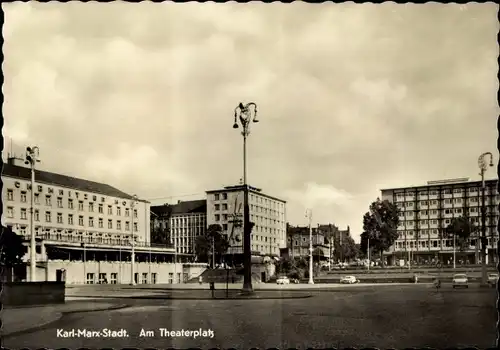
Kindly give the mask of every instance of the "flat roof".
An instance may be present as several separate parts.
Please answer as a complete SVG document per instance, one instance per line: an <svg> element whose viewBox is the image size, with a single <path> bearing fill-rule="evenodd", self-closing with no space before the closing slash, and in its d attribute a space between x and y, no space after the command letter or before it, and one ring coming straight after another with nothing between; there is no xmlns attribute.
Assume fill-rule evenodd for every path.
<svg viewBox="0 0 500 350"><path fill-rule="evenodd" d="M387 188L382 189L379 191L393 191L409 189L424 188L436 187L441 186L441 187L445 186L464 185L472 186L473 185L477 185L481 183L481 180L469 180L469 178L461 178L457 179L429 181L425 184L418 185ZM493 183L498 182L498 179L485 179L485 183Z"/></svg>
<svg viewBox="0 0 500 350"><path fill-rule="evenodd" d="M211 190L205 192L208 194L227 192L236 192L243 191L245 186L243 185L237 185L233 186L225 186L223 189ZM249 191L249 193L257 194L283 203L286 203L287 201L267 194L263 193L261 189L248 185Z"/></svg>

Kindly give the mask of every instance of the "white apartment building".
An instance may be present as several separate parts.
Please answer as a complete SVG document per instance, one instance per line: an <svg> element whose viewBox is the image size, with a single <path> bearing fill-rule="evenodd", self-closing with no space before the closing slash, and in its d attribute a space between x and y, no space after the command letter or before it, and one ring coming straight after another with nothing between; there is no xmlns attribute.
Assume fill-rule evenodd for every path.
<svg viewBox="0 0 500 350"><path fill-rule="evenodd" d="M478 227L481 233L481 181L471 181L467 178L436 181L429 181L427 185L396 188L382 190L382 200L387 200L396 204L400 211L400 221L398 229L399 237L388 254L388 258L405 259L410 256L412 261L426 260L437 258L444 262L449 261L453 252L453 238L443 238L441 234L450 223L452 218L467 214ZM486 231L488 242L488 254L496 259L496 245L498 241L497 227L499 196L497 190L498 180L485 180L486 214ZM469 263L476 262L479 256L479 246L476 236L471 239L470 247L465 253Z"/></svg>
<svg viewBox="0 0 500 350"><path fill-rule="evenodd" d="M174 205L151 206L152 216L152 225L169 233L171 241L182 258L184 256L193 258L195 253L195 241L197 237L206 233L207 226L206 217L206 200L195 200L191 201L180 201Z"/></svg>
<svg viewBox="0 0 500 350"><path fill-rule="evenodd" d="M155 245L150 243L150 203L145 200L137 199L109 185L39 170L35 170L34 203L34 228L37 240L37 281L48 281L64 279L71 283L97 283L105 280L111 283L132 283L130 266L132 246L133 241L136 265L134 278L136 283L168 283L167 276L173 276L173 247ZM9 158L3 169L2 177L3 183L2 193L4 214L2 218L2 224L25 238L27 250L25 261L29 259L29 241L31 233L30 219L31 207L31 169L27 167L21 159ZM129 261L129 273L123 273L125 261ZM29 272L19 279L29 279ZM179 266L176 270L182 272L183 267Z"/></svg>
<svg viewBox="0 0 500 350"><path fill-rule="evenodd" d="M250 221L255 224L252 232L251 241L251 246L252 254L257 255L279 256L280 252L280 248L286 248L286 201L263 193L261 189L249 187L249 201ZM218 190L207 191L207 226L214 224L219 224L222 226L224 233L228 235L230 243L228 254L243 254L243 210L244 188L243 184L237 186L228 186Z"/></svg>

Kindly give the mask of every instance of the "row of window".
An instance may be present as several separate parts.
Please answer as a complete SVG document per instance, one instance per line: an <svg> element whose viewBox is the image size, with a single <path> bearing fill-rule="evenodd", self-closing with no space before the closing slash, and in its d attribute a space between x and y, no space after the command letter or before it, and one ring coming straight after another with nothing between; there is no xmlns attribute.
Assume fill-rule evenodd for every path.
<svg viewBox="0 0 500 350"><path fill-rule="evenodd" d="M118 273L110 273L110 279L107 278L108 274L106 273L98 273L98 280L96 280L96 273L86 273L86 284L95 284L96 282L100 284L118 284ZM157 282L157 273L151 273L151 280L149 280L148 273L142 273L142 278L141 280L142 284L149 284L147 283L156 284ZM139 273L135 273L134 277L135 283L139 284Z"/></svg>
<svg viewBox="0 0 500 350"><path fill-rule="evenodd" d="M196 217L192 217L186 218L188 217L180 218L172 218L171 221L171 225L174 226L182 226L193 225L197 226L199 225L204 226L206 223L206 217L204 216L194 216Z"/></svg>
<svg viewBox="0 0 500 350"><path fill-rule="evenodd" d="M254 194L250 194L250 198L249 198L251 202L260 203L269 206L273 209L282 209L284 208L284 204L261 196L258 196ZM214 200L217 201L222 200L226 200L229 198L228 197L227 193L222 193L220 194L214 194Z"/></svg>
<svg viewBox="0 0 500 350"><path fill-rule="evenodd" d="M400 212L398 216L400 220L404 220L406 218L418 219L431 218L435 217L439 214L434 209L430 211L423 211L417 214L413 212ZM463 210L460 208L453 209L448 209L444 210L444 217L448 217L449 215L453 215L457 214L461 216L463 214ZM497 212L495 208L490 208L490 210L486 212L487 216L497 216ZM478 214L481 212L480 208L469 208L469 214ZM471 217L476 217L479 215L471 215Z"/></svg>
<svg viewBox="0 0 500 350"><path fill-rule="evenodd" d="M438 235L439 229L431 228L433 229L424 229L418 230L420 236L423 237L430 234L434 235ZM411 236L415 235L417 231L413 230L398 230L399 238L400 240L404 237ZM492 234L496 234L496 228L494 227L490 227L490 228L486 230L488 231Z"/></svg>
<svg viewBox="0 0 500 350"><path fill-rule="evenodd" d="M77 191L72 192L72 190L66 190L66 192L68 197L73 197L73 192L76 199L83 197L84 200L87 200L91 198L94 202L98 201L98 196L85 193L81 193ZM34 195L42 194L44 186L42 185L37 185L37 192L39 192ZM21 190L22 185L20 181L16 181L14 184L17 190ZM47 187L47 194L54 194L56 191L51 187ZM57 191L59 196L64 196L65 190L61 189ZM25 187L27 191L31 190L31 184L26 182ZM102 195L100 198L103 203L107 200ZM127 201L124 200L122 203L125 207ZM115 199L115 204L119 203L119 199ZM8 189L13 192L15 189ZM131 204L132 206L132 201Z"/></svg>
<svg viewBox="0 0 500 350"><path fill-rule="evenodd" d="M283 221L275 219L272 219L257 215L251 215L251 220L252 222L261 223L265 225L283 225L284 223ZM215 214L214 216L215 222L226 221L231 220L235 220L234 215L225 214L219 215L221 214Z"/></svg>
<svg viewBox="0 0 500 350"><path fill-rule="evenodd" d="M480 201L478 197L473 197L466 200L461 198L446 199L442 200L443 203L448 205L453 204L459 204L466 203L470 205L471 204L476 204L480 203ZM438 204L437 200L426 200L418 202L417 203L417 207L420 208L428 206L434 206ZM399 208L411 208L415 206L415 202L411 201L407 202L397 202L396 205Z"/></svg>
<svg viewBox="0 0 500 350"><path fill-rule="evenodd" d="M271 215L273 216L282 218L284 214L277 211L277 210L265 208L260 206L252 205L250 205L250 210L251 212L255 212L262 213L266 215ZM214 211L227 211L229 206L225 203L222 204L214 204Z"/></svg>
<svg viewBox="0 0 500 350"><path fill-rule="evenodd" d="M432 225L438 225L439 221L439 220L434 219L430 220L420 219L422 220L409 220L401 221L398 223L398 227L405 227L417 225L421 227L423 226ZM494 217L486 218L486 223L487 225L496 224L498 217L497 215L496 217ZM474 216L476 217L470 217L469 220L473 223L479 223L481 222L480 217ZM444 218L444 224L447 225L451 223L452 218Z"/></svg>
<svg viewBox="0 0 500 350"><path fill-rule="evenodd" d="M104 218L97 218L97 223L93 217L88 217L88 227L95 227L95 222L98 226L96 227L103 228L104 226ZM28 210L25 208L20 208L20 219L25 220L29 219L27 218ZM46 210L45 215L45 223L52 223L52 212ZM13 207L7 207L7 218L15 218L15 213ZM56 213L56 222L59 224L64 224L63 215L62 213ZM74 225L74 214L67 214L67 225ZM40 220L40 213L38 209L35 209L34 214L34 221L39 222ZM78 226L85 226L84 216L78 216ZM121 230L122 228L122 224L121 220L116 220L116 229ZM113 229L113 220L108 218L108 229ZM130 225L129 221L125 221L125 230L130 230ZM134 224L134 231L138 232L138 226L136 222Z"/></svg>
<svg viewBox="0 0 500 350"><path fill-rule="evenodd" d="M444 189L442 190L442 194L461 194L463 193L465 189L463 188L457 188L453 189ZM433 190L429 191L423 190L425 191L418 191L418 196L436 196L440 193L439 192L438 190ZM411 196L415 196L415 191L407 191L405 192L396 192L396 197L399 198ZM475 193L481 190L476 187L469 187L471 188L467 188L467 192L471 193ZM486 190L491 193L496 191L496 188L488 187Z"/></svg>
<svg viewBox="0 0 500 350"><path fill-rule="evenodd" d="M440 240L419 240L418 242L414 241L406 241L396 242L396 249L411 248L431 248L429 247L436 248L440 248L441 246ZM453 247L453 239L443 239L443 247ZM495 244L498 240L494 238L487 238L487 243L490 247L492 245L491 243ZM476 242L475 238L470 241L470 247L475 247Z"/></svg>
<svg viewBox="0 0 500 350"><path fill-rule="evenodd" d="M45 195L45 206L52 206L52 195ZM27 203L27 192L21 192L21 198L20 196L21 203ZM13 191L8 189L7 194L7 200L12 201L14 200ZM57 208L63 208L63 198L57 196ZM95 207L93 202L88 202L88 212L94 212ZM103 214L104 212L104 205L100 203L97 204L98 213ZM78 211L84 211L84 202L79 200L78 205ZM40 205L40 201L39 194L35 194L34 201L35 205ZM70 198L68 201L68 209L74 209L74 201ZM113 215L113 209L112 205L108 205L107 211L108 215ZM130 209L125 207L124 214L126 217L130 216ZM121 207L116 207L116 215L121 217ZM137 217L137 209L134 209L134 217Z"/></svg>

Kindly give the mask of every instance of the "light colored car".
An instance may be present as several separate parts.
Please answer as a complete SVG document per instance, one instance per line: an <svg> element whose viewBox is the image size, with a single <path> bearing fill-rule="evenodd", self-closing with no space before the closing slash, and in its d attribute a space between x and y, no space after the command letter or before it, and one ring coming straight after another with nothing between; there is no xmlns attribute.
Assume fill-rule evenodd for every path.
<svg viewBox="0 0 500 350"><path fill-rule="evenodd" d="M462 287L468 288L468 279L466 274L454 274L452 282L453 288Z"/></svg>
<svg viewBox="0 0 500 350"><path fill-rule="evenodd" d="M495 287L498 280L499 279L499 275L496 273L490 273L488 276L488 284L492 286L493 287Z"/></svg>
<svg viewBox="0 0 500 350"><path fill-rule="evenodd" d="M285 276L282 276L278 278L276 282L278 284L290 284L290 282L289 278Z"/></svg>
<svg viewBox="0 0 500 350"><path fill-rule="evenodd" d="M340 283L347 284L353 284L361 282L354 276L345 276L340 279Z"/></svg>

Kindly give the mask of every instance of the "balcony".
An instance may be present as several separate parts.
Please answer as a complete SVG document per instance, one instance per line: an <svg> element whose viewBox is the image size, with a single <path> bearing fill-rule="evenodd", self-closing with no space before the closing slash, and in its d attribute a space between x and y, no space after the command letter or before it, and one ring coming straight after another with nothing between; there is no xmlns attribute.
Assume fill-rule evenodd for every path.
<svg viewBox="0 0 500 350"><path fill-rule="evenodd" d="M120 239L101 237L78 236L74 236L64 235L53 233L44 233L42 234L38 234L35 238L42 240L53 241L63 243L75 243L108 246L123 246L130 247L131 245L130 241L125 239ZM135 247L142 248L140 247L165 249L169 248L172 249L175 247L171 244L169 245L144 242L139 241L134 243ZM22 235L25 240L30 240L30 235Z"/></svg>

